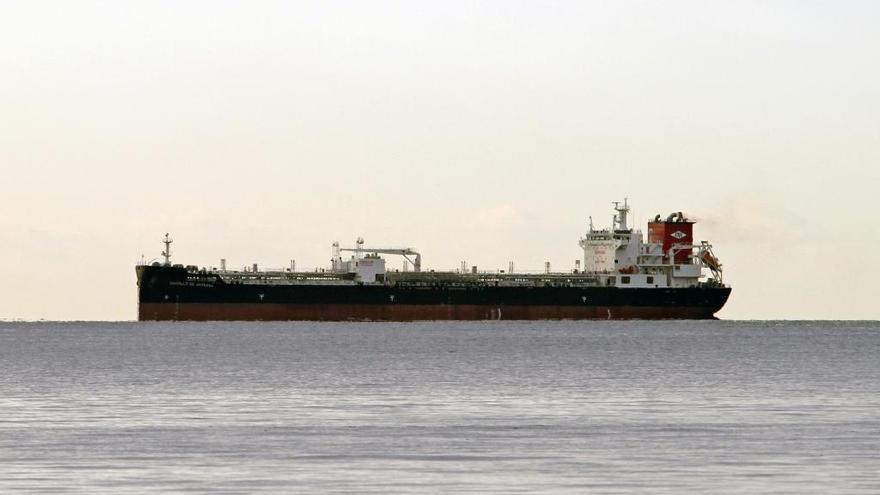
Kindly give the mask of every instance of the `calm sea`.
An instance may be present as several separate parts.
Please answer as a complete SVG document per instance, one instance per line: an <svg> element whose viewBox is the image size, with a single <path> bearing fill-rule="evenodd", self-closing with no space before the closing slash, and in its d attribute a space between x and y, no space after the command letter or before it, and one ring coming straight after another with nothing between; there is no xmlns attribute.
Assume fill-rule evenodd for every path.
<svg viewBox="0 0 880 495"><path fill-rule="evenodd" d="M257 492L346 493L880 493L880 323L828 322L712 322L366 323L0 323L0 492L85 493L253 493Z"/></svg>

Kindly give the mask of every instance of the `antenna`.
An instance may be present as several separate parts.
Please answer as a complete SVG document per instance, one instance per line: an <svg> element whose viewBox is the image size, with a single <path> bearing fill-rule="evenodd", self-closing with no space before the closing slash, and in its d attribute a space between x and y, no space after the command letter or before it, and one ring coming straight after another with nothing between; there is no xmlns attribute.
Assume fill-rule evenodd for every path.
<svg viewBox="0 0 880 495"><path fill-rule="evenodd" d="M620 202L613 202L614 209L617 213L613 218L613 230L619 230L623 231L628 230L627 221L627 214L630 210L628 203L628 198L625 198L622 208L620 205Z"/></svg>
<svg viewBox="0 0 880 495"><path fill-rule="evenodd" d="M165 245L165 250L161 253L165 260L165 265L170 265L171 251L170 246L173 242L168 233L166 233L163 242Z"/></svg>

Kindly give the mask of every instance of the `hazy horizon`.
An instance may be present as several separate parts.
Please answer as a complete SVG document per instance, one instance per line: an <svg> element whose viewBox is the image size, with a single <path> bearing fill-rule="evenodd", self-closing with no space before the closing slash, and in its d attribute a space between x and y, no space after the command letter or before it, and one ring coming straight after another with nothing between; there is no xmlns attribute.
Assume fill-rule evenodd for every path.
<svg viewBox="0 0 880 495"><path fill-rule="evenodd" d="M135 262L160 257L162 235L172 233L174 262L216 267L224 257L231 266L327 266L332 241L416 247L427 269L456 269L462 260L485 269L541 270L545 261L561 272L583 256L577 243L591 215L597 227L610 224L612 202L630 198L632 226L644 230L647 218L680 210L697 220L696 238L712 242L734 292L719 316L725 319L880 319L874 284L880 277L880 237L874 200L880 189L880 63L879 4L857 1L625 2L112 2L0 2L0 163L4 178L0 187L0 257L6 265L0 280L0 319L125 320L136 319Z"/></svg>

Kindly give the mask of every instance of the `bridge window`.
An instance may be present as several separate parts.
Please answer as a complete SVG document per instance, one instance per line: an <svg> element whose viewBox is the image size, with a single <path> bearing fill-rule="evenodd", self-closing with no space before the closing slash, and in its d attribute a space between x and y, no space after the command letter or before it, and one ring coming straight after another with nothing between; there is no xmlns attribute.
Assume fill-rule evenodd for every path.
<svg viewBox="0 0 880 495"><path fill-rule="evenodd" d="M624 284L629 284L630 282L630 277L628 276L625 276L621 277L621 283Z"/></svg>

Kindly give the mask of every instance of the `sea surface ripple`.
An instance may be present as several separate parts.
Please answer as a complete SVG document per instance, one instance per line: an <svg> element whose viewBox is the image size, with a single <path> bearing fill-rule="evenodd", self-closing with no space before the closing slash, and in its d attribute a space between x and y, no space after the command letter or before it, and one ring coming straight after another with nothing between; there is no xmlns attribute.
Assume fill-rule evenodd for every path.
<svg viewBox="0 0 880 495"><path fill-rule="evenodd" d="M54 493L690 493L880 493L880 323L874 322L431 322L408 324L370 323L0 323L0 492Z"/></svg>

